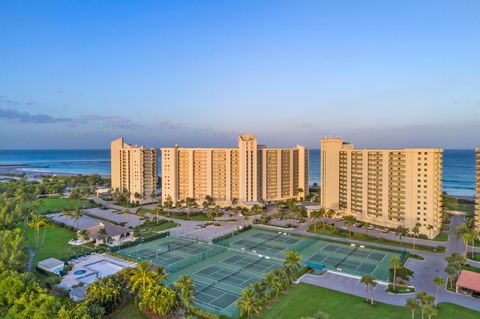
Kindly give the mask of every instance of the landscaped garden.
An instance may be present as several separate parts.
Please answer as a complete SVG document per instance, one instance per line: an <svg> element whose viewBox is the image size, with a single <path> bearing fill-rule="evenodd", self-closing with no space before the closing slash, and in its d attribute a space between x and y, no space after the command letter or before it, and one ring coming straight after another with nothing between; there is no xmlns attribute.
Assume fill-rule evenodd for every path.
<svg viewBox="0 0 480 319"><path fill-rule="evenodd" d="M277 302L274 303L271 309L266 309L256 318L267 319L290 318L298 318L311 316L320 311L328 314L330 318L334 319L338 318L345 319L369 319L373 318L392 319L400 319L411 318L411 311L407 308L378 303L373 305L366 303L364 298L349 295L324 288L301 283L289 290L287 295L282 295ZM478 319L478 312L452 304L446 303L440 303L437 319L448 319L452 318L473 319ZM416 314L420 317L420 313Z"/></svg>
<svg viewBox="0 0 480 319"><path fill-rule="evenodd" d="M309 232L314 233L321 235L344 238L347 238L355 240L374 243L394 246L412 249L413 245L409 243L374 236L363 233L353 232L346 230L335 228L317 226L316 232L314 228L313 224L308 230ZM416 244L415 249L424 251L437 252L444 252L446 247L442 246L431 246Z"/></svg>
<svg viewBox="0 0 480 319"><path fill-rule="evenodd" d="M68 241L76 237L74 232L62 227L53 224L47 229L43 238L43 227L40 232L38 247L35 240L34 229L28 227L25 231L28 244L34 251L35 255L33 261L33 267L35 268L37 262L49 258L55 258L65 260L69 258L73 253L72 246L68 244Z"/></svg>
<svg viewBox="0 0 480 319"><path fill-rule="evenodd" d="M135 230L136 234L144 238L157 235L157 234L172 228L178 227L179 225L171 221L170 221L162 219L157 222L158 221L146 221L144 224L137 226Z"/></svg>

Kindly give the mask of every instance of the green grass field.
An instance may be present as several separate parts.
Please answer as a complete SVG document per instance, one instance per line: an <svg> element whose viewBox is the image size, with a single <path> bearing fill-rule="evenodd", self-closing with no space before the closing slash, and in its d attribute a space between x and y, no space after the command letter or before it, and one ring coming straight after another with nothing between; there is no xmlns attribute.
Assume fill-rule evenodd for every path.
<svg viewBox="0 0 480 319"><path fill-rule="evenodd" d="M411 313L407 308L377 303L373 306L364 302L363 298L357 297L327 289L306 284L300 284L290 289L287 295L282 295L277 302L274 302L271 309L266 309L256 318L267 319L290 318L298 318L312 315L319 311L323 311L329 315L331 319L400 319L411 318ZM442 302L439 306L439 313L436 319L448 319L453 318L472 319L476 319L480 317L480 313L472 310L455 305ZM418 312L416 317L421 318Z"/></svg>
<svg viewBox="0 0 480 319"><path fill-rule="evenodd" d="M35 256L33 262L33 267L35 267L37 262L51 257L63 260L69 259L68 258L73 255L72 246L67 243L77 235L73 232L60 226L54 225L52 227L46 230L44 247L35 248L34 230L30 228L25 229L28 245L33 248L35 252ZM40 245L43 237L43 227L40 232ZM82 248L76 248L79 250Z"/></svg>
<svg viewBox="0 0 480 319"><path fill-rule="evenodd" d="M431 240L441 242L446 242L448 241L448 237L449 237L448 233L441 233L433 239Z"/></svg>
<svg viewBox="0 0 480 319"><path fill-rule="evenodd" d="M142 237L147 237L158 234L160 232L173 228L180 226L176 223L168 222L157 224L153 222L147 223L149 224L139 226L135 229L139 230Z"/></svg>
<svg viewBox="0 0 480 319"><path fill-rule="evenodd" d="M137 308L132 301L130 301L112 314L109 318L114 319L148 319L149 317L141 312Z"/></svg>
<svg viewBox="0 0 480 319"><path fill-rule="evenodd" d="M80 200L65 198L49 197L51 198L43 198L35 200L35 203L38 203L39 207L38 212L42 214L54 212L59 212L65 209L70 210L74 210L78 208L91 208L97 206L86 200Z"/></svg>

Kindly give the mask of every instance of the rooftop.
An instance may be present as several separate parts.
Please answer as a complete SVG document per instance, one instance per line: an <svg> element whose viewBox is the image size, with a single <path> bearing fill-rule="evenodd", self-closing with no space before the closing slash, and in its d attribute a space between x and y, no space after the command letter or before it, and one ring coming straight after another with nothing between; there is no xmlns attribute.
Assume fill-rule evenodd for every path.
<svg viewBox="0 0 480 319"><path fill-rule="evenodd" d="M105 229L106 232L108 237L116 236L127 233L133 231L129 229L121 226L115 225L111 223L105 221L101 221L98 225L91 227L86 230L90 233L90 237L97 239L98 236L101 229Z"/></svg>
<svg viewBox="0 0 480 319"><path fill-rule="evenodd" d="M480 273L476 273L471 271L466 270L462 270L456 284L457 286L458 287L467 289L480 292Z"/></svg>
<svg viewBox="0 0 480 319"><path fill-rule="evenodd" d="M42 261L38 262L38 266L41 266L49 269L61 266L65 265L64 264L64 262L55 258L49 258Z"/></svg>

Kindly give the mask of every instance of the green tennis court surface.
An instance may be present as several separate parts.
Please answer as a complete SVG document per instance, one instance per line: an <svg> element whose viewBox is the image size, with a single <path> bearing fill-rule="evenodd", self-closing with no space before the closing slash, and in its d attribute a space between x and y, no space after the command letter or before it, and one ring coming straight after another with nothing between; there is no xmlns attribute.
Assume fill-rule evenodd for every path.
<svg viewBox="0 0 480 319"><path fill-rule="evenodd" d="M379 279L389 280L389 265L391 256L401 254L378 250L369 249L324 241L314 238L291 235L285 233L256 229L252 229L211 244L188 239L169 236L119 250L120 255L138 260L148 260L152 263L163 266L169 273L169 285L177 280L181 274L189 275L195 283L196 290L195 299L195 306L206 311L235 318L239 313L236 303L242 291L263 278L274 268L281 268L284 254L289 251L296 251L301 254L304 265L314 263L327 269L357 275L371 274Z"/></svg>

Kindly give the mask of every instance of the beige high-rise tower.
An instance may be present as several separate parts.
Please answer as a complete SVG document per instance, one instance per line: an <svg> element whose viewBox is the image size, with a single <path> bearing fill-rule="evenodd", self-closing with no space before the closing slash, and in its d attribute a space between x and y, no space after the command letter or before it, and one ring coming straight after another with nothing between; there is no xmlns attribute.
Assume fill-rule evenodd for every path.
<svg viewBox="0 0 480 319"><path fill-rule="evenodd" d="M146 203L155 201L152 195L156 193L158 176L157 171L157 150L154 148L146 148L143 146L133 146L125 143L123 137L111 142L111 183L112 189L130 193L130 202Z"/></svg>
<svg viewBox="0 0 480 319"><path fill-rule="evenodd" d="M399 149L395 150L377 149L354 149L353 145L345 142L339 138L323 138L320 143L321 147L321 203L323 207L340 211L354 216L359 220L381 226L394 228L401 226L411 229L419 224L420 232L431 238L435 237L441 230L441 198L442 192L441 185L443 149Z"/></svg>
<svg viewBox="0 0 480 319"><path fill-rule="evenodd" d="M165 202L169 197L174 203L187 198L192 198L199 202L203 201L207 195L212 197L221 205L229 205L234 199L242 202L273 201L304 197L308 194L308 150L304 147L299 145L294 148L268 148L262 145L258 145L255 136L251 134L243 134L238 137L238 148L181 148L177 145L170 148L162 148L162 201Z"/></svg>
<svg viewBox="0 0 480 319"><path fill-rule="evenodd" d="M480 148L477 148L476 151L476 193L475 210L474 221L476 230L480 232Z"/></svg>

